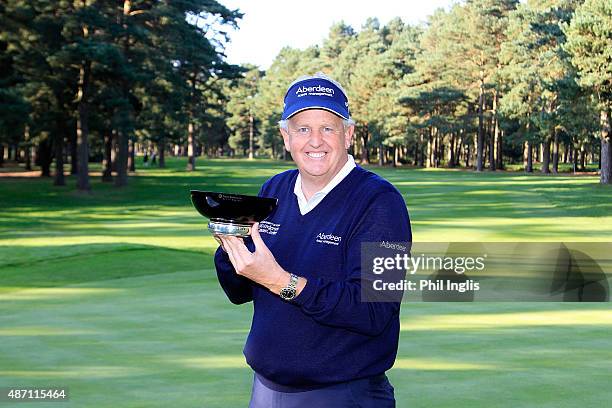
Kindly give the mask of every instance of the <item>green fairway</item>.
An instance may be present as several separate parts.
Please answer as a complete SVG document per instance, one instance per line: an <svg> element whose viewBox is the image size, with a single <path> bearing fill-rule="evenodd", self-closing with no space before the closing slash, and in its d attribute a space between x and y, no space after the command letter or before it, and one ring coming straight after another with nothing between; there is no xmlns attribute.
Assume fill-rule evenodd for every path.
<svg viewBox="0 0 612 408"><path fill-rule="evenodd" d="M234 306L227 301L216 280L211 257L217 244L206 230L206 221L191 208L188 191L193 188L255 194L267 178L293 165L270 161L224 160L199 161L196 173L186 173L184 160L170 159L168 169L140 168L124 190L93 180L92 194L77 194L72 176L66 188L53 187L50 180L0 177L0 387L19 386L69 387L70 402L51 406L136 407L245 407L249 399L252 373L243 360L242 349L250 324L252 305ZM398 407L603 407L612 400L609 384L612 377L612 309L608 303L563 304L559 303L406 303L402 310L402 333L397 363L389 375L397 393ZM610 241L612 236L612 188L600 185L597 177L525 175L521 173L483 173L447 170L373 169L401 189L412 217L414 241ZM23 407L47 404L18 404Z"/></svg>

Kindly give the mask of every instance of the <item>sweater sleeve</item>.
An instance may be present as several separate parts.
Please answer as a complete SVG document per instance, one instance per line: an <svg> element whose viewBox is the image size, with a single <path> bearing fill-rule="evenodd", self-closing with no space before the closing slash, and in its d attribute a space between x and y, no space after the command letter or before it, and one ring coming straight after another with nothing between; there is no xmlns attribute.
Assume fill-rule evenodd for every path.
<svg viewBox="0 0 612 408"><path fill-rule="evenodd" d="M235 304L241 304L249 302L253 300L253 282L248 279L237 274L226 252L219 246L216 251L214 259L217 275L220 284L230 301ZM245 243L252 252L254 249L251 238L246 238ZM264 196L269 180L260 189L258 196Z"/></svg>
<svg viewBox="0 0 612 408"><path fill-rule="evenodd" d="M409 217L403 197L396 191L388 191L379 194L372 200L362 216L348 242L346 269L346 278L342 280L332 280L323 278L309 279L303 290L293 301L307 315L322 324L344 328L364 335L375 336L382 333L394 316L398 315L401 302L371 302L361 301L361 244L365 242L412 242L412 237Z"/></svg>
<svg viewBox="0 0 612 408"><path fill-rule="evenodd" d="M214 260L218 279L220 284L230 301L235 304L242 304L253 300L252 286L251 281L237 274L226 253L220 246L215 253Z"/></svg>

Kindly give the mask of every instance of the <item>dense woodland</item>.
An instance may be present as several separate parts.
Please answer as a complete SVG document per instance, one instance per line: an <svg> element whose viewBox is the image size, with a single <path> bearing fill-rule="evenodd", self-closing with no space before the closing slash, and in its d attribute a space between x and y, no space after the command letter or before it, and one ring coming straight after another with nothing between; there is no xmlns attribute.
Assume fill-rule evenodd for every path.
<svg viewBox="0 0 612 408"><path fill-rule="evenodd" d="M0 1L0 166L5 160L20 161L27 170L36 165L58 185L65 185L64 170L76 175L78 189L90 190L88 163L102 162L102 179L123 187L135 165L135 154L155 154L160 167L168 154L188 156L188 170L195 170L197 156L256 156L288 159L278 129L285 89L297 76L322 71L337 79L347 90L357 125L352 152L361 163L431 167L466 167L479 171L504 169L508 164L522 163L526 172L558 173L561 162L579 172L592 162L601 169L601 183L612 184L611 110L612 106L612 2L608 0L469 0L433 14L425 25L407 25L399 17L384 25L372 18L357 29L340 22L332 26L322 45L304 49L284 48L265 72L253 66L228 65L224 55L228 31L240 25L241 11L228 9L213 0L159 1Z"/></svg>

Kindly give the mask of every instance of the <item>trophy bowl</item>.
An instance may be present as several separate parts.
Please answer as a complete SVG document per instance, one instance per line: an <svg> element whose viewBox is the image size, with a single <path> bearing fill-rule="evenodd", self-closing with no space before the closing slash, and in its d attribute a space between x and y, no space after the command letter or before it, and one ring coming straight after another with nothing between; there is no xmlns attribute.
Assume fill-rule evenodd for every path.
<svg viewBox="0 0 612 408"><path fill-rule="evenodd" d="M191 190L191 199L194 206L201 215L209 219L208 228L211 233L221 235L229 235L241 237L249 236L251 231L252 225L263 220L273 212L277 205L278 200L273 198L205 191Z"/></svg>

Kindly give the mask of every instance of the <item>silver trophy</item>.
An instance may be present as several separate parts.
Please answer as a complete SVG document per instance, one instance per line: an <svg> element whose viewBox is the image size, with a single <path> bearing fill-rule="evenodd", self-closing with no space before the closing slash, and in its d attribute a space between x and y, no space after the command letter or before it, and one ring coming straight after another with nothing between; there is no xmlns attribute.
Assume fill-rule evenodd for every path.
<svg viewBox="0 0 612 408"><path fill-rule="evenodd" d="M214 192L191 190L191 199L194 206L201 215L209 219L208 228L211 233L215 235L228 235L240 237L245 237L250 235L253 224L262 221L272 213L276 207L278 202L277 198L271 198Z"/></svg>

